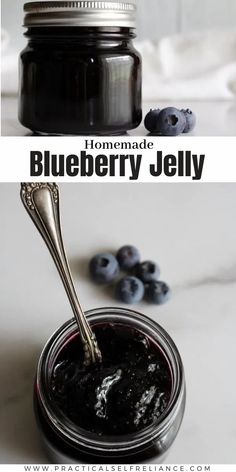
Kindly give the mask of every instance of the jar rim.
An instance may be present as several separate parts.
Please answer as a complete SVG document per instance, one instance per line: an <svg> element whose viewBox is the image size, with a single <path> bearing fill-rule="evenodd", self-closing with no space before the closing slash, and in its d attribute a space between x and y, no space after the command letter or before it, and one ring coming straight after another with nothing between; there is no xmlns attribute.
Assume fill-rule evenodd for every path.
<svg viewBox="0 0 236 472"><path fill-rule="evenodd" d="M25 3L24 8L25 15L24 22L24 26L28 27L33 26L78 26L91 27L114 26L136 28L136 0L130 0L126 2L102 1L37 1Z"/></svg>
<svg viewBox="0 0 236 472"><path fill-rule="evenodd" d="M132 310L111 307L113 308L101 308L87 311L86 315L91 322L99 322L105 319L109 318L109 322L113 323L117 316L122 316L119 322L128 324L127 321L134 321L141 326L151 329L159 336L158 345L167 359L174 374L171 397L169 404L156 422L144 429L138 432L120 436L107 436L99 437L95 434L74 425L66 416L50 405L49 390L46 386L47 384L46 379L42 377L43 369L54 366L52 358L54 353L54 360L57 356L58 350L55 354L55 348L61 348L70 337L74 334L77 327L75 319L69 320L56 331L47 342L40 357L38 365L36 382L37 386L37 393L39 397L40 403L50 423L59 434L77 446L82 445L90 449L96 449L102 451L107 451L118 452L122 450L133 450L138 446L146 444L151 440L155 440L164 433L175 416L178 412L178 407L185 393L185 385L183 364L178 350L173 340L161 326L144 315ZM60 345L56 346L57 340L61 341Z"/></svg>

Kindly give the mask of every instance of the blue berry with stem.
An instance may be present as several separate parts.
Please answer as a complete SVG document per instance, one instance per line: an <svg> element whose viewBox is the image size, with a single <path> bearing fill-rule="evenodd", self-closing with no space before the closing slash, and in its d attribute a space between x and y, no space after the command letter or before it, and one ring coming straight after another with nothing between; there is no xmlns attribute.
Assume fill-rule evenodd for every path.
<svg viewBox="0 0 236 472"><path fill-rule="evenodd" d="M144 261L136 266L136 275L142 282L146 283L150 282L154 280L158 280L160 276L160 269L158 265L155 262L151 261Z"/></svg>
<svg viewBox="0 0 236 472"><path fill-rule="evenodd" d="M188 133L192 131L195 128L196 124L196 115L189 109L185 109L187 110L182 109L181 112L185 115L186 121L186 125L183 131L183 133Z"/></svg>
<svg viewBox="0 0 236 472"><path fill-rule="evenodd" d="M89 267L90 271L91 278L96 282L100 284L105 284L113 282L119 274L119 265L117 260L114 255L107 253L102 253L104 254L99 254L95 256L91 259Z"/></svg>
<svg viewBox="0 0 236 472"><path fill-rule="evenodd" d="M171 296L171 292L169 287L165 282L159 281L153 281L148 284L147 283L145 294L146 294L146 298L149 302L154 304L161 305L165 303L169 300Z"/></svg>
<svg viewBox="0 0 236 472"><path fill-rule="evenodd" d="M132 269L135 265L139 263L140 259L140 254L138 250L135 246L129 245L127 245L120 248L117 254L117 259L122 270L128 270Z"/></svg>
<svg viewBox="0 0 236 472"><path fill-rule="evenodd" d="M156 127L157 119L160 113L160 109L151 109L147 114L144 121L144 125L147 130L151 133L155 132Z"/></svg>
<svg viewBox="0 0 236 472"><path fill-rule="evenodd" d="M116 296L118 300L124 303L129 304L134 304L140 302L143 298L145 293L145 289L144 285L141 280L133 276L127 276L123 278L117 283L116 290Z"/></svg>

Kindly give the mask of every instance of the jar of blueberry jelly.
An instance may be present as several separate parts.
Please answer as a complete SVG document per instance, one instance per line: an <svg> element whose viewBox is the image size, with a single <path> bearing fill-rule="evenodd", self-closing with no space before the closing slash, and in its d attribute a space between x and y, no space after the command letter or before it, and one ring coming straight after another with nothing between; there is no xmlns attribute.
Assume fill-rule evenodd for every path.
<svg viewBox="0 0 236 472"><path fill-rule="evenodd" d="M136 11L135 0L129 0L129 2L93 1L50 1L26 3L24 7L25 13L24 25L27 29L25 35L28 39L28 44L20 56L19 119L22 125L36 133L49 135L104 134L121 134L138 126L142 121L141 98L141 59L132 42L135 37L135 23Z"/></svg>
<svg viewBox="0 0 236 472"><path fill-rule="evenodd" d="M185 384L183 367L179 352L169 335L156 323L143 315L133 311L117 308L105 308L90 311L86 314L96 335L103 359L102 365L87 368L83 367L83 351L77 326L74 319L67 322L53 334L44 348L38 364L34 394L34 401L36 418L46 452L53 463L140 463L144 462L161 463L174 440L182 422L185 406Z"/></svg>

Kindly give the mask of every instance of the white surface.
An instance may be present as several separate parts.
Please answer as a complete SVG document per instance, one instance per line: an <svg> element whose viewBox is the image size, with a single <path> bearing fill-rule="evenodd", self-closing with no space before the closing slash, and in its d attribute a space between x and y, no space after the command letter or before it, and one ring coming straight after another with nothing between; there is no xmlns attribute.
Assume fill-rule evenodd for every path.
<svg viewBox="0 0 236 472"><path fill-rule="evenodd" d="M114 250L125 243L134 243L139 247L144 258L152 258L160 263L163 279L169 282L173 291L173 298L168 304L159 308L143 303L134 307L158 321L173 337L182 355L186 372L187 390L187 407L181 431L167 459L171 463L235 463L236 417L235 397L236 385L235 368L236 346L235 341L236 319L236 253L235 249L236 231L235 209L236 185L126 185L81 185L71 184L61 186L63 232L76 283L84 309L116 304L106 289L94 286L89 280L87 274L88 259L98 251ZM0 275L1 279L0 388L0 463L45 463L47 459L41 449L32 410L32 387L37 358L44 344L53 331L72 315L61 284L47 250L20 202L18 185L2 185L0 187L0 199L2 203L0 240L1 254Z"/></svg>
<svg viewBox="0 0 236 472"><path fill-rule="evenodd" d="M231 101L207 102L203 101L195 102L190 101L186 102L171 101L165 102L154 100L149 102L145 102L143 106L143 112L144 116L151 108L162 108L173 105L179 108L190 108L196 113L197 119L197 125L195 129L191 134L195 136L236 136L236 101ZM21 126L17 119L17 99L14 97L2 97L2 136L18 136L33 135L30 131ZM128 134L136 136L143 136L147 134L147 132L142 124L139 128L133 130Z"/></svg>
<svg viewBox="0 0 236 472"><path fill-rule="evenodd" d="M222 32L218 31L201 33L192 33L170 36L164 38L158 41L153 41L147 40L137 44L137 49L141 52L143 64L143 96L144 100L158 99L165 100L235 100L236 94L236 52L235 48L236 40L236 30Z"/></svg>

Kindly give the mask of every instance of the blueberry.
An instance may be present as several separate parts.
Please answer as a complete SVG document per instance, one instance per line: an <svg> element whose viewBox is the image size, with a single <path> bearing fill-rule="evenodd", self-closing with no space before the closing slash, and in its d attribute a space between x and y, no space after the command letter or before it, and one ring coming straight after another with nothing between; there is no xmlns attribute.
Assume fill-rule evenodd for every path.
<svg viewBox="0 0 236 472"><path fill-rule="evenodd" d="M188 133L192 131L195 127L196 123L196 115L189 109L185 109L187 110L182 109L181 112L185 115L186 121L186 125L184 130L183 133Z"/></svg>
<svg viewBox="0 0 236 472"><path fill-rule="evenodd" d="M146 286L146 297L149 302L160 305L165 303L169 300L171 293L169 286L164 282L160 281L152 281L151 283Z"/></svg>
<svg viewBox="0 0 236 472"><path fill-rule="evenodd" d="M156 125L157 119L158 115L159 117L160 109L151 109L147 114L144 121L144 125L147 130L152 133L153 132L155 132Z"/></svg>
<svg viewBox="0 0 236 472"><path fill-rule="evenodd" d="M119 265L116 258L111 254L106 253L102 254L99 254L92 258L91 262L89 267L91 276L95 282L103 284L111 282L116 278L119 272Z"/></svg>
<svg viewBox="0 0 236 472"><path fill-rule="evenodd" d="M137 248L133 246L129 245L120 248L117 254L117 259L121 268L121 269L126 270L132 269L135 265L139 263L140 259L140 254Z"/></svg>
<svg viewBox="0 0 236 472"><path fill-rule="evenodd" d="M160 275L160 269L158 265L154 262L150 261L145 261L145 262L138 264L136 268L136 276L140 279L145 283L146 283L159 279Z"/></svg>
<svg viewBox="0 0 236 472"><path fill-rule="evenodd" d="M119 300L127 304L137 303L141 301L143 299L145 291L143 282L142 281L135 277L131 276L127 276L127 277L122 278L118 283L116 287L116 295Z"/></svg>
<svg viewBox="0 0 236 472"><path fill-rule="evenodd" d="M156 120L155 127L153 133L163 136L176 136L182 134L186 126L186 121L185 114L179 110L173 107L169 107L162 110L159 114Z"/></svg>

